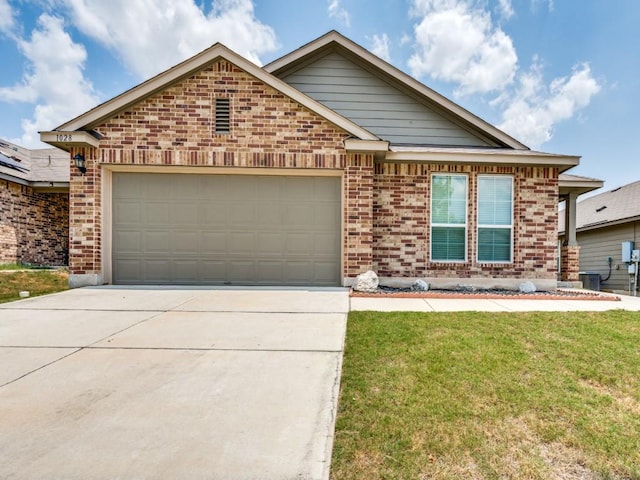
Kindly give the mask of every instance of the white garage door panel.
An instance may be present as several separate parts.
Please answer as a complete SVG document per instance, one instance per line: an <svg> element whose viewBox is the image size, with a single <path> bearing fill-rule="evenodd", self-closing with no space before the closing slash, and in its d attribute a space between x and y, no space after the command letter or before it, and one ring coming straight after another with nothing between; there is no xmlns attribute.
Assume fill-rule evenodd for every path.
<svg viewBox="0 0 640 480"><path fill-rule="evenodd" d="M214 284L279 285L340 285L341 187L339 177L301 177L234 175L194 175L113 173L113 268L114 284Z"/></svg>

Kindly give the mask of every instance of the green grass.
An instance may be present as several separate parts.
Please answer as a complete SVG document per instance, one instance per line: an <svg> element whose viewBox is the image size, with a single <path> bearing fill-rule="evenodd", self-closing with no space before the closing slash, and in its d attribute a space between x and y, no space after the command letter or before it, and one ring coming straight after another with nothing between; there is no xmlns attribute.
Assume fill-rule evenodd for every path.
<svg viewBox="0 0 640 480"><path fill-rule="evenodd" d="M4 271L11 270L11 271L18 270L49 270L55 267L48 266L31 264L13 263L0 263L0 271Z"/></svg>
<svg viewBox="0 0 640 480"><path fill-rule="evenodd" d="M62 291L68 289L68 275L66 271L58 270L35 270L31 271L17 271L13 272L9 271L0 272L0 303L8 302L20 299L19 294L20 291L29 291L31 296L35 296Z"/></svg>
<svg viewBox="0 0 640 480"><path fill-rule="evenodd" d="M331 479L640 479L640 313L615 311L603 313L392 313L352 312L349 316Z"/></svg>

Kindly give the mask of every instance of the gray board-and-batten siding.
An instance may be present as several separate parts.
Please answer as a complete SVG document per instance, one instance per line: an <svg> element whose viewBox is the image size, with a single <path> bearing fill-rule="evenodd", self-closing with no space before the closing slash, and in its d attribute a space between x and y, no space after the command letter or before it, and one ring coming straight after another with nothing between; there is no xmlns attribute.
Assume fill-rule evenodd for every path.
<svg viewBox="0 0 640 480"><path fill-rule="evenodd" d="M410 95L402 91L336 52L332 52L283 77L284 81L384 140L399 144L480 147L497 146L476 136Z"/></svg>

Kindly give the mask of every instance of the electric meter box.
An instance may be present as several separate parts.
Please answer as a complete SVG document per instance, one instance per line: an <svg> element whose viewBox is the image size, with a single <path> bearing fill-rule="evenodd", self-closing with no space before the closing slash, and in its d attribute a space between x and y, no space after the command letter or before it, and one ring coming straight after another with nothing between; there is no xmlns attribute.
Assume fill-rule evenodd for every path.
<svg viewBox="0 0 640 480"><path fill-rule="evenodd" d="M631 262L637 263L640 262L640 250L632 250L631 258Z"/></svg>
<svg viewBox="0 0 640 480"><path fill-rule="evenodd" d="M632 252L634 248L634 242L632 241L626 241L622 243L621 261L624 263L628 263L632 262Z"/></svg>

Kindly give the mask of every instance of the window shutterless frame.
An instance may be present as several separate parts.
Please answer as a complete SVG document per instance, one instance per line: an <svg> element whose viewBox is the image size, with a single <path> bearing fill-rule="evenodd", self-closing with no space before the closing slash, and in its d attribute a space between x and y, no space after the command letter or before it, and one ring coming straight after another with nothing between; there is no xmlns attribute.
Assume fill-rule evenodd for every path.
<svg viewBox="0 0 640 480"><path fill-rule="evenodd" d="M468 176L464 174L454 174L434 173L431 177L430 222L430 261L446 263L467 261L468 211Z"/></svg>
<svg viewBox="0 0 640 480"><path fill-rule="evenodd" d="M514 181L512 176L504 175L477 175L477 245L476 254L478 263L487 263L504 264L513 262L513 246L514 190Z"/></svg>

